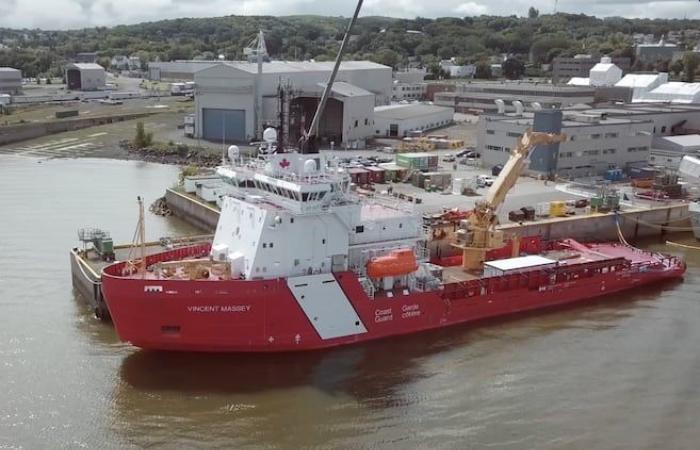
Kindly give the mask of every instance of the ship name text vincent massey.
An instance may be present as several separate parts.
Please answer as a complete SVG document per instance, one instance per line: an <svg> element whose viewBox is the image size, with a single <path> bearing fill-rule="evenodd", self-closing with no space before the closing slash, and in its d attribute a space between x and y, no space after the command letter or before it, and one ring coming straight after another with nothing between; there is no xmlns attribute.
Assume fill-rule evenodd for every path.
<svg viewBox="0 0 700 450"><path fill-rule="evenodd" d="M199 305L195 306L187 306L187 312L204 313L217 313L221 312L226 313L238 313L249 312L251 308L251 305Z"/></svg>

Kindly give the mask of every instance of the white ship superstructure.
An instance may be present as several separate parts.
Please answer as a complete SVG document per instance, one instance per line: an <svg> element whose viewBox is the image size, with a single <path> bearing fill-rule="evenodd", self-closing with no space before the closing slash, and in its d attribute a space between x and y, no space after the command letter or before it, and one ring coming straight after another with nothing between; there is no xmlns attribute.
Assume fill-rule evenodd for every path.
<svg viewBox="0 0 700 450"><path fill-rule="evenodd" d="M410 204L391 198L376 197L361 200L350 191L350 180L348 175L332 161L319 154L284 153L271 155L258 159L232 161L231 165L220 167L217 172L225 182L232 186L230 194L224 199L220 218L212 246L214 260L230 262L233 277L253 280L274 277L289 277L336 272L351 269L361 274L368 260L399 248L413 248L419 256L425 243L421 216L411 211Z"/></svg>

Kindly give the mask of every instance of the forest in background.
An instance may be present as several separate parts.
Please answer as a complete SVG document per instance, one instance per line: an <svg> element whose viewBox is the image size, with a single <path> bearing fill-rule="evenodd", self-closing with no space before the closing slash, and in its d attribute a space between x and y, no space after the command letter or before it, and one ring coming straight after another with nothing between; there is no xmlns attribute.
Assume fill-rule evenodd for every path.
<svg viewBox="0 0 700 450"><path fill-rule="evenodd" d="M632 33L653 34L657 39L669 32L700 28L700 21L683 19L630 19L618 17L605 18L563 13L541 15L531 7L527 17L505 16L488 16L428 19L399 19L383 17L361 17L354 28L346 59L369 60L399 68L411 63L433 68L439 60L454 57L460 62L483 63L491 55L508 54L535 68L552 61L554 57L587 53L634 57ZM300 16L228 16L212 18L185 18L111 27L99 27L61 31L0 29L0 65L21 69L25 77L61 76L65 62L79 52L98 52L100 64L107 67L113 55L138 55L142 63L183 59L216 59L220 54L229 60L244 60L243 48L253 40L259 29L264 30L268 51L273 59L300 60L329 60L334 59L348 19L340 17ZM681 48L692 49L697 43L681 36Z"/></svg>

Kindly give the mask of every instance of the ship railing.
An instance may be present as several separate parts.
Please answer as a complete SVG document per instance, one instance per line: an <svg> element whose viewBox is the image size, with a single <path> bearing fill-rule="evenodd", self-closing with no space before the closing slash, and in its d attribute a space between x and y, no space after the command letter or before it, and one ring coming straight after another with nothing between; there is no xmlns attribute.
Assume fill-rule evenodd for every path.
<svg viewBox="0 0 700 450"><path fill-rule="evenodd" d="M415 213L415 204L410 202L387 195L375 193L371 194L361 195L354 193L350 195L350 196L357 201L365 201L369 203L373 203L384 207L409 213Z"/></svg>
<svg viewBox="0 0 700 450"><path fill-rule="evenodd" d="M425 261L429 259L430 252L427 246L427 242L425 241L421 241L416 244L416 245L414 249L415 254L418 261Z"/></svg>

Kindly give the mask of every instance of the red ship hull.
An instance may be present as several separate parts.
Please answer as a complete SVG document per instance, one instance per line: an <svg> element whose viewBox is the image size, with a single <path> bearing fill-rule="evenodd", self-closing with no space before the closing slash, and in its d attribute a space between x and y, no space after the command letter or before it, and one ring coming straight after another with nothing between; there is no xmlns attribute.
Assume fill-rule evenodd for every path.
<svg viewBox="0 0 700 450"><path fill-rule="evenodd" d="M105 269L102 288L119 337L135 346L147 349L212 352L281 352L319 349L405 334L578 302L668 279L681 277L685 269L684 263L675 259L658 260L650 254L648 260L633 263L620 257L568 268L557 272L522 274L447 284L438 291L403 293L400 289L390 297L384 294L369 298L353 272L333 273L338 285L350 302L365 328L366 332L328 339L323 339L290 290L285 279L265 280L166 280L118 276L124 263L118 263ZM172 252L153 256L161 261L178 257Z"/></svg>

